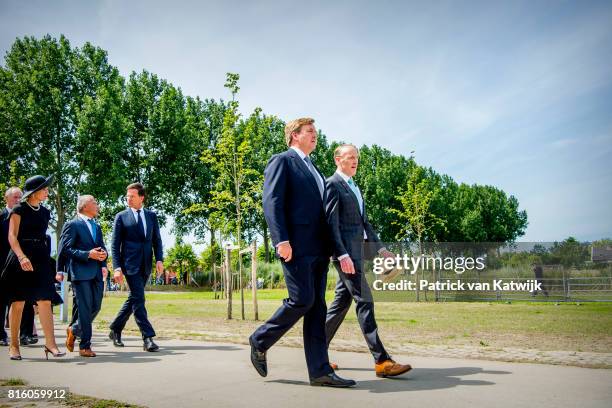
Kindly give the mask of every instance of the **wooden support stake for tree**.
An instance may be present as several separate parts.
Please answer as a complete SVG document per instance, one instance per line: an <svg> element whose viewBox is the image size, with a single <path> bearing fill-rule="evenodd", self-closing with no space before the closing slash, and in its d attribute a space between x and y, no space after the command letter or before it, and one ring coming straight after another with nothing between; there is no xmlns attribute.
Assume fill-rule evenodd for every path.
<svg viewBox="0 0 612 408"><path fill-rule="evenodd" d="M231 271L231 249L228 248L226 251L225 268L225 281L226 283L225 287L227 302L227 319L232 319L232 289L233 281Z"/></svg>
<svg viewBox="0 0 612 408"><path fill-rule="evenodd" d="M252 259L251 272L252 288L252 292L254 312L254 318L257 322L258 318L257 292L257 256L256 258L257 250L257 245L255 241L253 241L252 246Z"/></svg>
<svg viewBox="0 0 612 408"><path fill-rule="evenodd" d="M214 293L214 298L216 301L217 297L217 281L216 274L217 266L213 264L212 267L213 276L213 280L212 285Z"/></svg>
<svg viewBox="0 0 612 408"><path fill-rule="evenodd" d="M245 315L244 294L243 280L242 263L242 256L239 255L238 258L239 265L238 266L238 285L240 289L241 309L241 316L242 320L245 320Z"/></svg>

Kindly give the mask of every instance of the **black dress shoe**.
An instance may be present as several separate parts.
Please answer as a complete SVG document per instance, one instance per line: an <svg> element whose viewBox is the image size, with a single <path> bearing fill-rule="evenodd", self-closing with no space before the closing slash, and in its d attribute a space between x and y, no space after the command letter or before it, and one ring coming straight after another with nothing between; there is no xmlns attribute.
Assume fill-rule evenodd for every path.
<svg viewBox="0 0 612 408"><path fill-rule="evenodd" d="M155 344L151 336L143 339L144 341L143 349L146 351L150 352L154 352L158 350L159 348L159 346Z"/></svg>
<svg viewBox="0 0 612 408"><path fill-rule="evenodd" d="M27 346L25 345L36 344L38 341L38 339L30 336L20 336L20 345Z"/></svg>
<svg viewBox="0 0 612 408"><path fill-rule="evenodd" d="M329 373L329 374L316 378L310 380L310 386L324 386L341 388L345 388L352 387L356 385L356 381L344 379L338 376L334 373Z"/></svg>
<svg viewBox="0 0 612 408"><path fill-rule="evenodd" d="M121 333L113 332L115 331L110 331L109 336L109 340L110 338L113 342L113 345L116 347L124 347L124 343L121 340Z"/></svg>
<svg viewBox="0 0 612 408"><path fill-rule="evenodd" d="M263 377L267 377L267 367L266 352L262 352L258 350L254 344L253 340L249 336L249 343L251 347L250 358L253 365L257 372Z"/></svg>

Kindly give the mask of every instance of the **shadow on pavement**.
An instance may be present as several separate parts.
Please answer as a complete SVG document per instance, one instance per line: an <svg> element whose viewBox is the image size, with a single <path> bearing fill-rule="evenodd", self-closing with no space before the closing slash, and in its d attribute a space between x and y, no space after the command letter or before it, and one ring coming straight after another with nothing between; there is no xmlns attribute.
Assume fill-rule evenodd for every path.
<svg viewBox="0 0 612 408"><path fill-rule="evenodd" d="M97 356L93 358L84 358L79 356L78 351L78 338L75 344L74 352L71 353L66 350L65 343L66 335L56 335L56 340L61 350L66 352L66 357L54 358L49 356L49 362L80 365L91 364L105 363L109 362L134 364L135 363L150 363L160 361L162 356L173 356L187 354L183 351L204 350L231 351L239 351L243 349L229 345L201 345L203 346L193 345L175 346L167 348L164 347L163 342L159 343L160 349L155 352L147 352L142 349L142 340L136 337L132 338L124 338L125 347L121 348L113 348L110 350L100 350L99 347L110 345L110 341L106 336L96 335L92 336L92 349L96 352ZM43 363L47 361L44 356L43 345L44 341L42 336L38 344L27 346L22 346L22 348L35 349L40 349L40 358L34 357L35 358L24 357L24 361Z"/></svg>
<svg viewBox="0 0 612 408"><path fill-rule="evenodd" d="M382 379L377 378L370 380L358 380L355 389L366 389L373 393L385 393L430 390L445 389L460 386L472 386L495 385L493 381L466 379L461 377L478 374L498 375L505 374L511 374L511 372L505 371L484 370L479 367L455 367L453 368L415 368L405 375L398 377ZM294 385L305 385L310 386L308 382L296 380L278 379L280 380L271 380L266 382ZM372 376L376 375L372 369L354 368L346 368L339 371L339 375L346 378L350 378L350 375L343 375L342 371L372 371Z"/></svg>

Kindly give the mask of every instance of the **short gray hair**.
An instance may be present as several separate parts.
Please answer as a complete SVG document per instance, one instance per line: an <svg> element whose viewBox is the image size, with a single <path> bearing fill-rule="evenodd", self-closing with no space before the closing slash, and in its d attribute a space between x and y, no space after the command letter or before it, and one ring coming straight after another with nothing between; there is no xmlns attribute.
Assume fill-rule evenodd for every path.
<svg viewBox="0 0 612 408"><path fill-rule="evenodd" d="M355 145L351 144L339 144L334 151L334 157L338 157L342 156L342 151L346 148L352 148L356 151L358 156L359 156L359 150Z"/></svg>
<svg viewBox="0 0 612 408"><path fill-rule="evenodd" d="M78 195L77 206L77 211L80 213L83 209L90 201L95 200L94 196L92 195L80 195L79 197Z"/></svg>
<svg viewBox="0 0 612 408"><path fill-rule="evenodd" d="M22 193L22 190L18 187L9 187L5 192L4 197L7 198L12 194L18 191L18 192Z"/></svg>

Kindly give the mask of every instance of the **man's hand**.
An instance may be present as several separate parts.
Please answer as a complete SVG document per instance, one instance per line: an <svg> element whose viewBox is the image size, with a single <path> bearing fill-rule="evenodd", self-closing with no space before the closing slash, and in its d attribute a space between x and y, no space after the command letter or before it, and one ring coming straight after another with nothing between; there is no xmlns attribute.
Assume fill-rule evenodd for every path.
<svg viewBox="0 0 612 408"><path fill-rule="evenodd" d="M89 258L93 259L97 261L102 261L106 258L107 254L106 253L100 246L89 251Z"/></svg>
<svg viewBox="0 0 612 408"><path fill-rule="evenodd" d="M108 274L108 269L106 267L102 267L103 281L106 281Z"/></svg>
<svg viewBox="0 0 612 408"><path fill-rule="evenodd" d="M161 261L157 261L156 264L156 270L158 275L162 273L163 273L164 269L163 262Z"/></svg>
<svg viewBox="0 0 612 408"><path fill-rule="evenodd" d="M63 281L64 277L64 273L62 272L57 272L55 277L56 281L61 282Z"/></svg>
<svg viewBox="0 0 612 408"><path fill-rule="evenodd" d="M292 248L289 242L285 242L280 244L277 246L277 252L280 257L286 262L289 262L292 258Z"/></svg>
<svg viewBox="0 0 612 408"><path fill-rule="evenodd" d="M354 264L350 256L347 256L340 260L341 271L347 274L355 274L355 271Z"/></svg>
<svg viewBox="0 0 612 408"><path fill-rule="evenodd" d="M123 277L121 268L118 268L114 270L114 274L113 277L115 282L118 283L122 283Z"/></svg>

